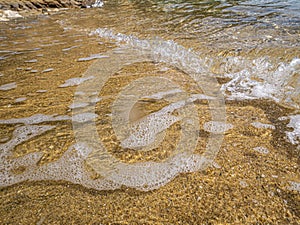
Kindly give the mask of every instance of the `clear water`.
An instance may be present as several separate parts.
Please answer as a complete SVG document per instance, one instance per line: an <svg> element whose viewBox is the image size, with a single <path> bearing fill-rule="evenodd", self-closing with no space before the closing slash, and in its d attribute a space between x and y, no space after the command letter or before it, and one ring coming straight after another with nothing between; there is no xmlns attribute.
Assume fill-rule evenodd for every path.
<svg viewBox="0 0 300 225"><path fill-rule="evenodd" d="M105 1L101 8L63 10L0 22L0 193L1 197L0 220L10 224L20 220L23 224L44 223L119 223L211 224L220 223L273 223L290 224L299 222L299 160L300 58L300 2L296 0L284 1ZM57 195L63 200L57 202Z"/></svg>

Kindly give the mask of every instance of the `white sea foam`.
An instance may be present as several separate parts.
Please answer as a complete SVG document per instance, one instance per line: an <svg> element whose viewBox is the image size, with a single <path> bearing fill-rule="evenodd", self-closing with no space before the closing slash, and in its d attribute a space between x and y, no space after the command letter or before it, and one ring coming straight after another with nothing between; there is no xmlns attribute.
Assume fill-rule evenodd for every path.
<svg viewBox="0 0 300 225"><path fill-rule="evenodd" d="M72 121L74 122L83 123L94 120L94 119L98 117L98 115L94 113L81 113L79 114L74 114L72 117Z"/></svg>
<svg viewBox="0 0 300 225"><path fill-rule="evenodd" d="M300 182L290 181L289 180L290 185L289 189L294 191L298 191L300 194Z"/></svg>
<svg viewBox="0 0 300 225"><path fill-rule="evenodd" d="M17 87L16 82L12 82L12 83L5 84L0 86L0 90L5 91L13 89Z"/></svg>
<svg viewBox="0 0 300 225"><path fill-rule="evenodd" d="M79 77L75 78L71 78L65 81L66 82L58 87L66 87L75 86L80 84L88 80L94 79L94 76L89 76L91 77L84 77L86 78Z"/></svg>
<svg viewBox="0 0 300 225"><path fill-rule="evenodd" d="M259 147L252 148L254 149L254 150L262 154L268 154L269 152L269 150L267 148L259 146Z"/></svg>
<svg viewBox="0 0 300 225"><path fill-rule="evenodd" d="M274 130L275 128L275 126L271 124L267 124L259 122L254 122L252 123L251 124L251 125L257 128L272 129Z"/></svg>
<svg viewBox="0 0 300 225"><path fill-rule="evenodd" d="M71 109L73 109L85 107L89 105L89 103L86 103L82 102L80 103L73 103L68 107Z"/></svg>
<svg viewBox="0 0 300 225"><path fill-rule="evenodd" d="M155 61L167 63L171 63L173 66L184 69L184 71L188 73L207 74L208 68L204 60L190 50L190 51L177 44L171 40L167 41L163 41L159 38L152 40L142 40L132 35L127 35L119 33L116 34L115 32L109 29L98 28L90 34L94 35L98 35L104 38L113 39L118 42L125 42L132 48L137 49L141 51L145 51L151 55Z"/></svg>
<svg viewBox="0 0 300 225"><path fill-rule="evenodd" d="M22 102L28 99L25 97L19 97L21 98L16 98L15 101L17 103Z"/></svg>
<svg viewBox="0 0 300 225"><path fill-rule="evenodd" d="M227 77L232 78L232 80L222 85L222 90L228 99L236 99L240 100L249 99L271 99L277 102L281 102L293 107L300 108L299 103L294 100L299 93L299 82L294 88L292 81L297 74L299 74L300 68L300 59L298 58L293 59L290 63L283 63L283 62L276 64L272 63L266 58L259 58L251 61L244 58L235 57L233 58L226 58L224 61L225 64L224 69L224 76ZM231 94L226 94L228 92Z"/></svg>
<svg viewBox="0 0 300 225"><path fill-rule="evenodd" d="M6 142L0 145L1 152L0 153L0 187L4 187L24 181L57 180L63 180L82 185L89 188L93 188L98 190L113 189L119 188L120 185L106 179L92 179L89 175L85 168L84 163L85 158L91 153L91 149L86 143L78 143L69 147L69 148L60 159L53 162L42 165L37 165L43 154L40 152L30 153L17 158L12 158L12 151L16 146L21 144L28 140L40 135L55 128L55 126L39 125L28 125L31 124L47 121L52 121L58 119L66 119L66 118L41 115L36 115L28 118L7 120L6 123L23 123L26 125L17 127L14 131L11 139L6 140ZM12 172L12 170L19 167L22 166L26 168L22 173L16 174ZM1 122L5 122L3 119Z"/></svg>
<svg viewBox="0 0 300 225"><path fill-rule="evenodd" d="M149 145L155 141L158 134L166 129L179 120L180 119L175 116L171 115L166 111L164 110L160 110L159 112L153 113L146 117L141 121L139 121L131 126L131 129L130 136L121 142L121 146L124 148L131 148L136 149L147 146Z"/></svg>
<svg viewBox="0 0 300 225"><path fill-rule="evenodd" d="M44 93L48 91L46 90L38 90L35 92L40 93Z"/></svg>
<svg viewBox="0 0 300 225"><path fill-rule="evenodd" d="M69 116L65 115L50 115L40 114L36 114L29 117L21 118L16 118L10 119L0 120L0 124L16 124L20 123L28 125L41 123L43 122L58 121L71 120L71 118Z"/></svg>
<svg viewBox="0 0 300 225"><path fill-rule="evenodd" d="M131 148L136 149L147 146L154 142L158 134L166 129L179 120L179 118L170 114L175 110L181 108L187 103L184 101L180 101L171 104L165 107L160 110L145 117L141 120L131 126L130 131L131 129L130 136L121 142L121 146L125 148Z"/></svg>
<svg viewBox="0 0 300 225"><path fill-rule="evenodd" d="M11 159L3 157L0 157L0 187L5 187L17 183L28 180L32 181L51 180L63 180L82 185L89 188L93 188L98 190L115 189L120 187L120 185L106 179L92 179L86 171L84 164L84 160L90 152L91 150L88 145L82 143L78 143L71 146L64 154L61 158L53 162L40 166L36 165L42 156L41 152L27 154L27 155L17 158ZM20 174L15 174L11 172L12 169L20 166L25 166L26 170Z"/></svg>
<svg viewBox="0 0 300 225"><path fill-rule="evenodd" d="M89 99L91 103L96 103L102 100L102 98L98 97L93 97Z"/></svg>
<svg viewBox="0 0 300 225"><path fill-rule="evenodd" d="M171 62L178 67L183 66L191 72L205 74L208 76L218 76L232 78L229 82L223 84L221 89L228 100L263 99L270 99L296 108L300 108L300 103L298 99L300 94L299 81L298 77L298 84L294 83L295 76L299 76L300 68L300 58L295 58L288 63L280 62L273 62L266 57L263 57L252 60L241 57L230 57L213 59L199 58L197 55L197 60L184 52L178 45L172 41L161 42L160 38L156 40L141 40L134 36L117 33L109 29L98 28L90 34L96 34L104 38L114 39L118 42L125 42L132 47L147 51L151 48L151 52L155 60L165 62ZM211 73L211 66L215 63L221 64L220 71L215 74Z"/></svg>
<svg viewBox="0 0 300 225"><path fill-rule="evenodd" d="M62 51L68 51L74 48L80 47L78 46L70 46L72 47L62 49Z"/></svg>
<svg viewBox="0 0 300 225"><path fill-rule="evenodd" d="M86 93L81 91L77 91L73 94L80 96L84 96Z"/></svg>
<svg viewBox="0 0 300 225"><path fill-rule="evenodd" d="M42 71L43 73L50 72L54 70L53 68L48 68Z"/></svg>
<svg viewBox="0 0 300 225"><path fill-rule="evenodd" d="M95 59L97 59L109 57L101 54L93 54L87 57L81 58L78 59L79 62L83 61L87 61Z"/></svg>
<svg viewBox="0 0 300 225"><path fill-rule="evenodd" d="M103 6L104 4L105 3L101 0L97 0L90 6L93 8L99 8Z"/></svg>
<svg viewBox="0 0 300 225"><path fill-rule="evenodd" d="M249 184L244 180L240 180L239 184L240 184L241 187L245 188L249 186Z"/></svg>
<svg viewBox="0 0 300 225"><path fill-rule="evenodd" d="M226 132L228 130L232 129L234 126L232 124L216 121L209 121L204 124L204 130L208 132L216 134L220 134Z"/></svg>
<svg viewBox="0 0 300 225"><path fill-rule="evenodd" d="M217 98L210 96L202 94L195 94L191 95L191 96L189 101L194 102L192 101L201 100L213 100Z"/></svg>
<svg viewBox="0 0 300 225"><path fill-rule="evenodd" d="M280 118L281 120L290 119L290 121L288 125L286 126L295 129L292 131L287 131L285 132L288 140L293 144L296 145L298 145L298 149L300 146L300 114L296 115L291 115L287 117L282 117Z"/></svg>
<svg viewBox="0 0 300 225"><path fill-rule="evenodd" d="M193 172L199 170L203 165L208 163L207 159L198 155L190 155L186 153L181 153L173 157L172 161L168 161L164 163L147 162L143 163L138 163L133 165L123 164L123 163L116 165L116 169L108 175L107 179L115 181L120 184L146 191L156 189L164 185L170 181L177 174L183 172ZM132 176L133 173L137 176Z"/></svg>
<svg viewBox="0 0 300 225"><path fill-rule="evenodd" d="M27 63L34 63L38 61L37 59L34 59L25 61Z"/></svg>

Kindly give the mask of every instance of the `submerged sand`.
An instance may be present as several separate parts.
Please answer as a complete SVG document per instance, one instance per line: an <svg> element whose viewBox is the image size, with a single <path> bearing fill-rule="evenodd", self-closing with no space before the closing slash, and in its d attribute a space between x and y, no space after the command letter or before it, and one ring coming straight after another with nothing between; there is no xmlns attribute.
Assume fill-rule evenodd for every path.
<svg viewBox="0 0 300 225"><path fill-rule="evenodd" d="M24 182L0 189L0 221L4 224L180 224L300 224L300 192L292 184L299 184L299 151L296 146L287 141L285 131L292 130L286 127L289 121L278 119L295 111L271 100L226 100L226 121L234 127L225 132L223 142L214 164L204 171L180 174L172 181L156 190L144 192L126 187L117 190L99 191L63 181ZM6 31L5 49L11 48L19 52L26 52L14 57L8 57L1 61L1 84L16 82L16 88L0 92L1 102L0 119L23 118L36 114L59 115L72 115L69 107L73 102L76 86L58 88L68 79L81 76L94 61L78 61L78 59L96 54L103 53L117 46L113 42L92 36L75 29L65 30L53 18L39 21L36 25L28 28L21 32L8 29L17 25L2 25L2 31ZM184 84L187 91L195 91L193 84L183 73L175 68L161 71L167 65L148 62L126 66L108 81L101 94L107 98L97 103L96 111L101 117L96 122L99 134L110 153L124 162L128 163L151 160L164 160L172 149L172 145L165 143L168 147L165 152L157 151L148 152L122 151L116 147L117 143L113 134L108 115L112 112L110 106L120 89L133 79L146 76L165 76ZM32 152L42 152L43 156L39 163L40 165L57 160L75 142L74 133L71 121L46 122L42 125L54 125L55 129L20 144L12 151L15 158ZM287 61L299 55L299 49L274 49L270 47L257 51L240 51L240 56L254 57L267 54L275 59L281 54ZM0 143L4 143L11 139L18 124L0 124ZM210 121L207 101L195 102L201 121ZM221 55L225 56L237 54L229 49L209 49L206 45L197 48L214 56ZM200 129L197 150L201 154L208 138L208 133ZM146 101L142 114L156 111L158 106ZM176 140L177 128L175 123L168 134L169 142ZM72 11L53 17L59 19L68 17ZM271 125L264 127L254 127L253 122ZM218 78L220 83L228 81L223 78ZM16 173L22 172L22 168L17 168ZM27 97L20 102L15 99ZM35 49L38 44L41 49Z"/></svg>

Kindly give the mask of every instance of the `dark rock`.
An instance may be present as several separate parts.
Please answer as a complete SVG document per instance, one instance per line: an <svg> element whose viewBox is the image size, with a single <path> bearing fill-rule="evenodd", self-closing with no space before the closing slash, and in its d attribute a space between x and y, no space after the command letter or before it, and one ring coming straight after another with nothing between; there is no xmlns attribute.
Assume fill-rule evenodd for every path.
<svg viewBox="0 0 300 225"><path fill-rule="evenodd" d="M28 9L36 9L36 5L35 7L31 2L26 2L25 5Z"/></svg>
<svg viewBox="0 0 300 225"><path fill-rule="evenodd" d="M95 3L95 0L0 0L0 8L4 10L4 9L21 10L33 9L50 8L86 8L90 6Z"/></svg>

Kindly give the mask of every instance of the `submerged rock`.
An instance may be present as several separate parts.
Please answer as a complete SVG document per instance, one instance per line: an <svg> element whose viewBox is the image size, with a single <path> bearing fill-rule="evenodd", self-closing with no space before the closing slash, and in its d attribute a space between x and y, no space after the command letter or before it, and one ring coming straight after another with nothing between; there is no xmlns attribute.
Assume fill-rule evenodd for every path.
<svg viewBox="0 0 300 225"><path fill-rule="evenodd" d="M99 1L93 0L0 0L0 9L5 10L30 10L35 9L56 8L83 8L94 7L95 5L99 5Z"/></svg>

